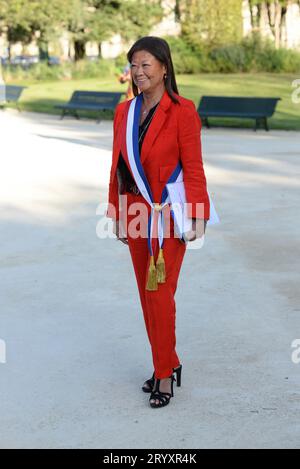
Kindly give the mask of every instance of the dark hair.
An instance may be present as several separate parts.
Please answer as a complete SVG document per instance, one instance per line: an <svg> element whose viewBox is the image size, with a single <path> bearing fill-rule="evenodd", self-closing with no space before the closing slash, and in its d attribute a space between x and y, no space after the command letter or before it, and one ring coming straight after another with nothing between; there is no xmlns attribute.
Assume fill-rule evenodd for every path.
<svg viewBox="0 0 300 469"><path fill-rule="evenodd" d="M171 56L171 52L168 43L163 39L158 37L152 36L146 36L137 40L130 49L127 54L127 59L131 65L133 55L135 52L144 50L150 53L166 67L166 71L165 86L168 93L173 102L178 103L178 99L174 95L174 93L179 94L176 82L174 70ZM138 89L132 79L132 86L134 95L137 96L138 94Z"/></svg>

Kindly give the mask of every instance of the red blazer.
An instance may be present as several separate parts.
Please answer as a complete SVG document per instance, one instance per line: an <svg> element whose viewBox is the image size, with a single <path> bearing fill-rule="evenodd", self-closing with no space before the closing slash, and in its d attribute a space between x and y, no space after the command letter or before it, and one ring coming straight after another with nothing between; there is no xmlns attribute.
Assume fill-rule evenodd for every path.
<svg viewBox="0 0 300 469"><path fill-rule="evenodd" d="M203 166L200 135L201 127L201 122L193 102L176 94L179 104L173 102L165 90L142 144L141 157L141 162L153 194L154 201L160 204L162 192L171 174L180 160L183 167L183 176L187 200L190 204L189 217L196 217L196 203L202 202L204 206L204 218L209 219L210 208L205 175ZM126 152L122 150L126 144L125 137L126 121L130 100L121 103L117 106L114 119L114 126L113 151L109 187L109 203L113 205L114 209L109 205L107 217L119 219L118 181L116 172L120 150L126 162L125 156Z"/></svg>

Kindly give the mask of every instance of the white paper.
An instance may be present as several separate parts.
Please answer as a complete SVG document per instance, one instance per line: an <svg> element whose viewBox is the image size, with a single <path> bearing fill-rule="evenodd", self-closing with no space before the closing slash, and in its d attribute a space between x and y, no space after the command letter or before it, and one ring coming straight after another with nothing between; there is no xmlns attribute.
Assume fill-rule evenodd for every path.
<svg viewBox="0 0 300 469"><path fill-rule="evenodd" d="M184 182L180 181L181 182L167 183L167 188L169 196L169 200L171 204L174 215L174 222L178 236L179 234L182 238L182 234L192 229L192 219L187 216L187 208L188 208L185 191ZM208 192L210 204L210 217L207 224L211 225L219 223L220 221L209 193Z"/></svg>
<svg viewBox="0 0 300 469"><path fill-rule="evenodd" d="M187 217L187 206L185 203L186 199L184 186L183 182L176 182L167 184L167 188L171 205L172 210L174 215L174 221L176 232L181 238L184 233L192 229L192 219Z"/></svg>

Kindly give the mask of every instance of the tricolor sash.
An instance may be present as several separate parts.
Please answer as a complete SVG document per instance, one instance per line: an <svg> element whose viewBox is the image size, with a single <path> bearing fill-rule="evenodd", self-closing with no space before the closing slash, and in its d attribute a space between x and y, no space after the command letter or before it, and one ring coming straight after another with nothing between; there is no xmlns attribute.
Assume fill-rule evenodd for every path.
<svg viewBox="0 0 300 469"><path fill-rule="evenodd" d="M150 215L148 221L148 247L150 255L150 262L146 287L147 290L158 290L158 283L165 283L165 264L163 255L164 233L164 224L163 209L169 202L167 187L163 190L160 203L154 201L151 189L145 174L140 160L139 143L139 122L142 103L143 98L141 93L131 101L128 112L126 130L126 148L129 165L136 184L140 192L151 208ZM155 215L157 215L157 224L159 247L159 252L156 264L155 265L154 254L152 244L154 220ZM182 164L179 162L170 177L166 184L175 182L182 181Z"/></svg>

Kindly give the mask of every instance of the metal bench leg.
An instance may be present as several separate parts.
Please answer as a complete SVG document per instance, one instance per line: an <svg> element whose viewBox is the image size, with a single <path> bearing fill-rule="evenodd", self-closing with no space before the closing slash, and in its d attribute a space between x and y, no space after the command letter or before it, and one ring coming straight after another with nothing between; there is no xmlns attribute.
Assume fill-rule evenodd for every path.
<svg viewBox="0 0 300 469"><path fill-rule="evenodd" d="M101 117L101 112L100 112L96 123L99 124L100 124L101 120L102 120Z"/></svg>
<svg viewBox="0 0 300 469"><path fill-rule="evenodd" d="M98 119L97 120L97 124L101 122L102 118L102 113L105 113L106 111L107 110L103 109L99 111Z"/></svg>
<svg viewBox="0 0 300 469"><path fill-rule="evenodd" d="M259 119L257 118L256 120L255 118L255 122L254 131L257 131L257 129L259 126Z"/></svg>
<svg viewBox="0 0 300 469"><path fill-rule="evenodd" d="M64 111L63 109L60 117L60 119L61 121L64 117L66 113L65 109Z"/></svg>
<svg viewBox="0 0 300 469"><path fill-rule="evenodd" d="M208 118L203 118L203 122L206 127L206 128L210 128L209 121L208 123Z"/></svg>
<svg viewBox="0 0 300 469"><path fill-rule="evenodd" d="M269 131L269 127L268 124L267 119L268 118L264 117L264 122L265 130L268 131Z"/></svg>
<svg viewBox="0 0 300 469"><path fill-rule="evenodd" d="M74 111L74 115L78 121L80 118L76 110Z"/></svg>
<svg viewBox="0 0 300 469"><path fill-rule="evenodd" d="M21 111L20 107L18 103L16 103L17 108L20 113Z"/></svg>

